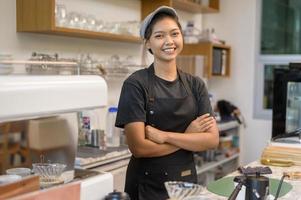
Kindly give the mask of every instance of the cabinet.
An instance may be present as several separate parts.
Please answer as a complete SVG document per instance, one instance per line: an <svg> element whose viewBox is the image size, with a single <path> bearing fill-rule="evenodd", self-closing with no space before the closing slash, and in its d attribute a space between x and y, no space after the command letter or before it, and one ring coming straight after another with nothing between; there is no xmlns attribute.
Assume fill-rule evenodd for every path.
<svg viewBox="0 0 301 200"><path fill-rule="evenodd" d="M145 0L141 0L141 18L143 19L151 12L158 7L163 5L173 7L180 10L186 11L192 13L215 13L219 11L219 0L209 0L209 5L202 5L194 2L190 0Z"/></svg>
<svg viewBox="0 0 301 200"><path fill-rule="evenodd" d="M61 27L56 26L55 21L55 0L16 0L17 28L17 32L26 32L47 34L67 36L72 37L78 37L95 39L99 39L123 42L136 43L140 43L142 42L140 38L135 36L117 34L102 32L96 32L92 31ZM178 9L193 13L215 13L219 11L219 0L209 0L209 5L205 6L195 3L189 0L141 0L141 16L142 20L146 16L152 11L159 6L164 5L171 6Z"/></svg>
<svg viewBox="0 0 301 200"><path fill-rule="evenodd" d="M205 152L199 153L195 153L195 160L197 165L196 168L198 176L198 180L200 184L205 185L236 170L239 165L239 124L235 121L229 121L231 122L218 123L218 127L220 132L220 144L218 149L212 150L208 150ZM230 138L232 139L227 141L222 138Z"/></svg>
<svg viewBox="0 0 301 200"><path fill-rule="evenodd" d="M191 44L185 44L183 50L182 49L181 55L189 56L192 55L203 55L204 57L204 67L203 72L205 77L210 78L214 76L218 76L229 77L230 75L230 64L231 50L230 46L220 44L216 44L209 42L201 42L203 43Z"/></svg>
<svg viewBox="0 0 301 200"><path fill-rule="evenodd" d="M17 32L27 32L48 34L74 37L78 37L95 39L99 39L115 41L123 42L136 43L141 43L140 38L135 36L115 34L111 33L97 32L92 31L69 28L57 27L55 23L55 0L16 0L17 18Z"/></svg>

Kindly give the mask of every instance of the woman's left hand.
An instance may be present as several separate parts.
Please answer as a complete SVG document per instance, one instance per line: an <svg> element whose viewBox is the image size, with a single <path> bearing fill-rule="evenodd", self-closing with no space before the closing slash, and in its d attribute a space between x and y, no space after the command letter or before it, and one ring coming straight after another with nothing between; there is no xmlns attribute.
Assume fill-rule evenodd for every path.
<svg viewBox="0 0 301 200"><path fill-rule="evenodd" d="M165 143L166 138L166 134L162 133L162 131L160 131L160 130L153 127L149 125L148 124L145 128L145 134L146 138L156 143L161 144Z"/></svg>
<svg viewBox="0 0 301 200"><path fill-rule="evenodd" d="M203 114L205 115L200 116L191 122L188 127L187 127L185 131L186 133L190 133L205 132L212 127L215 121L216 120L212 117L211 117L209 113Z"/></svg>

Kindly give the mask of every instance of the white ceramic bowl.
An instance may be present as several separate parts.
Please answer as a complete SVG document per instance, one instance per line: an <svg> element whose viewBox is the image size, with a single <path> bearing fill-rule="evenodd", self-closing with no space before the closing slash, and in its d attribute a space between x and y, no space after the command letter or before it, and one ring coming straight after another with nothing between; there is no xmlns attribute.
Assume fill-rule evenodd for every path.
<svg viewBox="0 0 301 200"><path fill-rule="evenodd" d="M0 185L3 184L5 184L17 181L21 179L22 179L22 177L18 175L0 175Z"/></svg>
<svg viewBox="0 0 301 200"><path fill-rule="evenodd" d="M18 175L22 177L23 177L27 176L31 174L31 169L27 168L10 168L12 169L7 169L6 172L6 174L11 175Z"/></svg>

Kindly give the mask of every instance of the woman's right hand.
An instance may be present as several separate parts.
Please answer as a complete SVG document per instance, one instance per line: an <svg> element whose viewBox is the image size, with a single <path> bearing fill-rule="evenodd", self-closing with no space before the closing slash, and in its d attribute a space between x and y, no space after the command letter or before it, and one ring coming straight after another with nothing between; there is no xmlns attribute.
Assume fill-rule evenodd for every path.
<svg viewBox="0 0 301 200"><path fill-rule="evenodd" d="M196 133L205 132L213 126L215 119L215 118L211 116L209 115L211 114L207 113L201 116L200 116L191 122L189 126L186 128L185 132L188 133Z"/></svg>

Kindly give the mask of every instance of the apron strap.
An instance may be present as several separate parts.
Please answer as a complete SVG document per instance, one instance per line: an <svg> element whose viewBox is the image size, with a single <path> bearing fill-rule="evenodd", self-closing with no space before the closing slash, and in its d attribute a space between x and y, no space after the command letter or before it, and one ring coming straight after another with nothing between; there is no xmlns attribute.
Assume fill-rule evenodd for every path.
<svg viewBox="0 0 301 200"><path fill-rule="evenodd" d="M154 68L153 64L151 64L148 69L148 93L146 105L146 124L148 125L152 125L152 126L154 125L150 122L154 121L152 120L152 116L154 113L153 109L154 105L155 98L154 89Z"/></svg>
<svg viewBox="0 0 301 200"><path fill-rule="evenodd" d="M188 95L192 96L195 102L195 104L197 107L197 116L199 113L199 105L197 103L197 98L195 94L193 93L192 88L189 84L186 77L185 77L183 72L179 69L178 70L179 78L180 78L188 94Z"/></svg>
<svg viewBox="0 0 301 200"><path fill-rule="evenodd" d="M186 90L188 94L189 95L190 95L194 96L192 92L192 88L190 86L185 76L184 75L184 74L181 70L177 68L177 73L178 71L180 82L181 80L183 84L185 89L186 89Z"/></svg>

